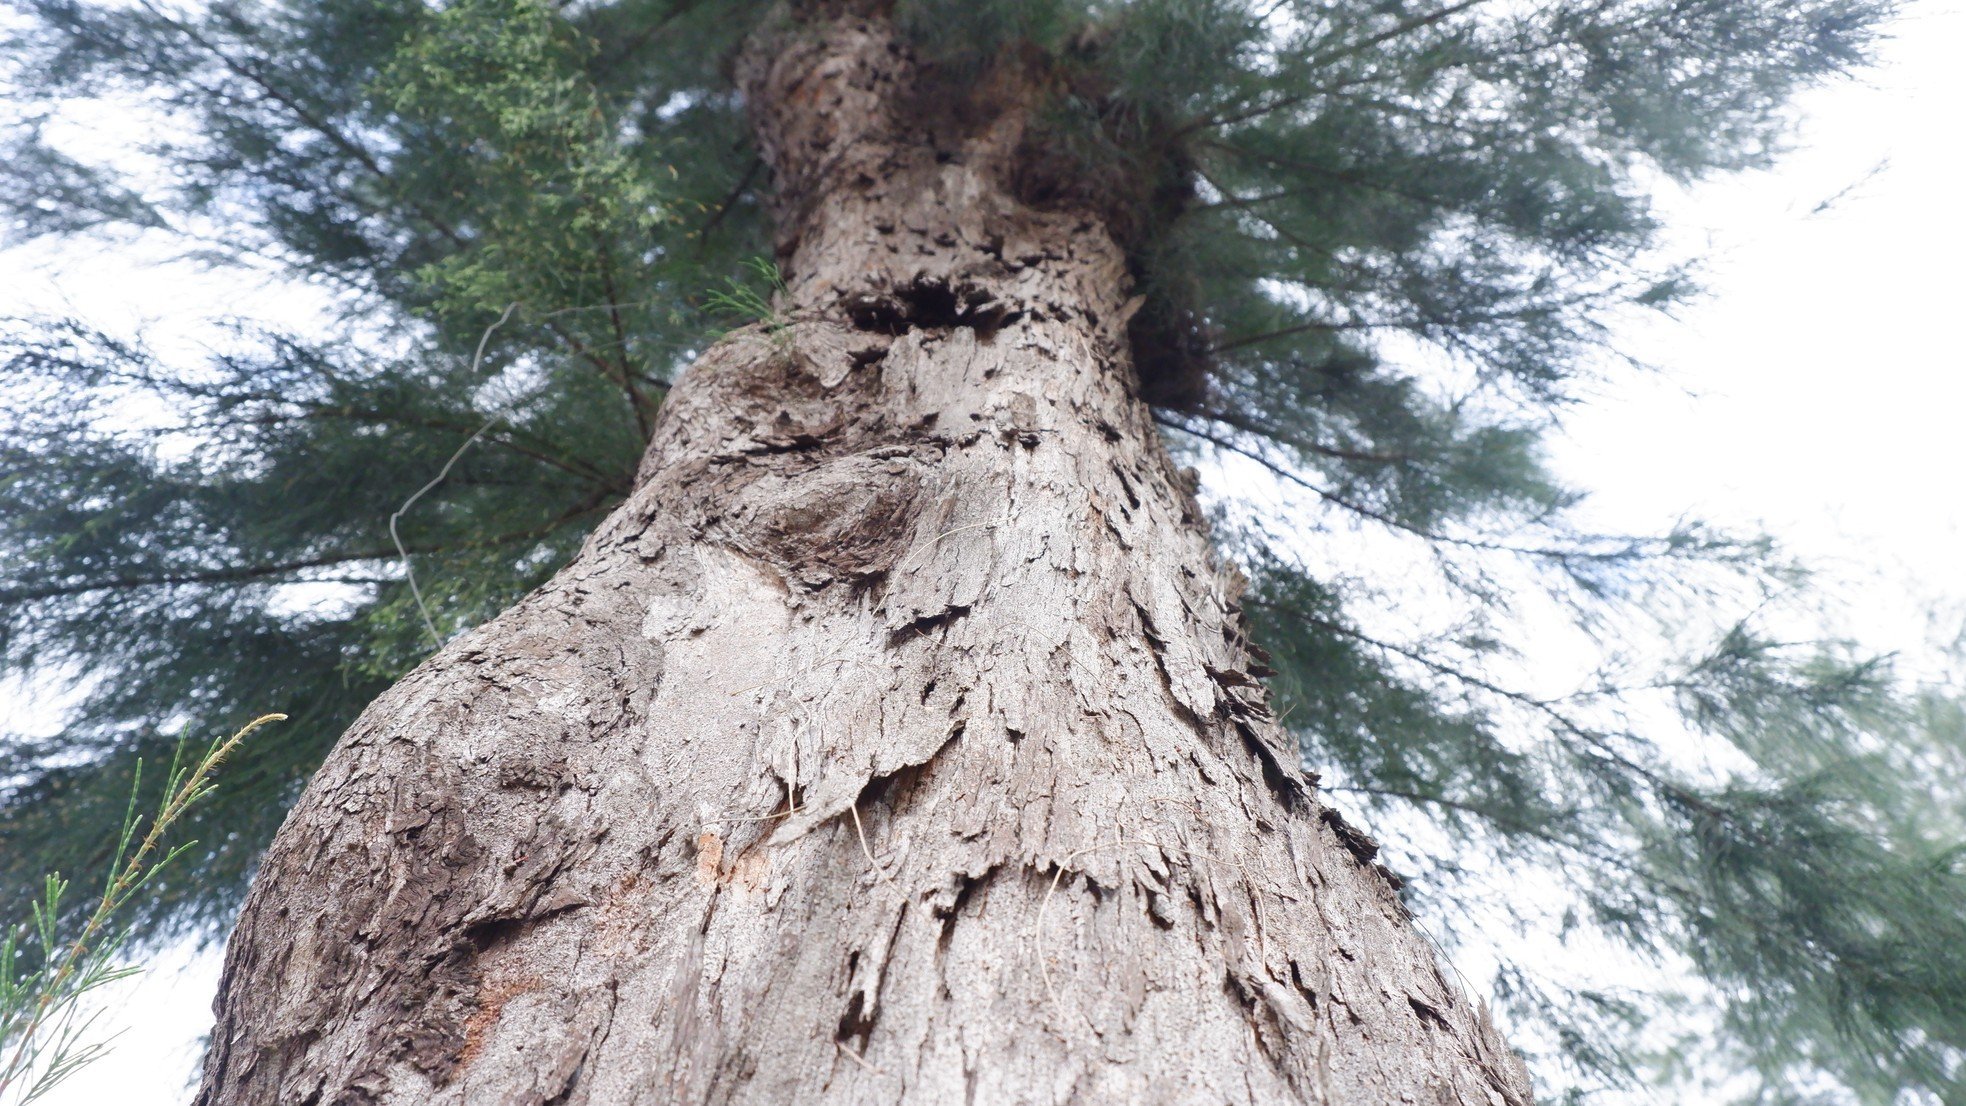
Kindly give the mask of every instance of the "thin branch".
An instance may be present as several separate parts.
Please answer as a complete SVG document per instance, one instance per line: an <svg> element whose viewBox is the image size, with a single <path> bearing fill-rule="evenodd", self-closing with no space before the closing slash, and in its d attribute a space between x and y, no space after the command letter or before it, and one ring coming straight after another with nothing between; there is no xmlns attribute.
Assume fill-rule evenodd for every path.
<svg viewBox="0 0 1966 1106"><path fill-rule="evenodd" d="M649 440L651 429L645 400L635 385L633 372L629 363L628 337L618 301L619 297L616 287L613 253L597 235L595 244L600 257L604 296L609 302L606 308L618 352L619 382L625 394L637 427L638 440L645 443Z"/></svg>
<svg viewBox="0 0 1966 1106"><path fill-rule="evenodd" d="M764 165L763 159L754 157L740 178L707 220L697 231L699 258L707 248L707 243L710 232L721 223L742 196L749 188Z"/></svg>
<svg viewBox="0 0 1966 1106"><path fill-rule="evenodd" d="M1250 149L1223 138L1206 139L1207 145L1231 154L1257 159L1277 168L1313 174L1365 189L1399 197L1424 206L1459 212L1467 212L1466 204L1440 197L1410 191L1388 182L1364 177L1346 171L1282 156L1274 153Z"/></svg>
<svg viewBox="0 0 1966 1106"><path fill-rule="evenodd" d="M1330 785L1320 789L1332 793L1355 793L1441 807L1485 820L1507 831L1531 837L1555 848L1566 849L1586 858L1619 870L1657 888L1690 898L1694 895L1690 888L1640 868L1622 857L1591 848L1579 841L1551 832L1545 828L1512 818L1505 813L1438 795L1365 785Z"/></svg>
<svg viewBox="0 0 1966 1106"><path fill-rule="evenodd" d="M381 561L393 558L391 550L378 550L333 554L276 563L147 576L128 576L43 586L0 589L0 603L24 602L80 595L103 591L199 584L243 582L315 568L360 561ZM419 553L446 552L446 546L428 546L413 550Z"/></svg>
<svg viewBox="0 0 1966 1106"><path fill-rule="evenodd" d="M1312 482L1250 449L1223 437L1179 422L1157 410L1153 415L1156 423L1182 432L1256 462L1276 476L1314 493L1326 501L1389 527L1432 541L1496 549L1508 548L1439 534L1417 527L1342 496Z"/></svg>
<svg viewBox="0 0 1966 1106"><path fill-rule="evenodd" d="M1252 208L1248 213L1269 228L1282 240L1302 250L1328 258L1335 258L1334 252L1329 248L1317 245L1289 230L1274 220L1257 212ZM1194 168L1201 177L1225 196L1233 195L1233 190L1219 181L1197 160Z"/></svg>
<svg viewBox="0 0 1966 1106"><path fill-rule="evenodd" d="M281 89L256 69L235 58L222 47L189 24L177 19L150 3L143 2L144 10L206 51L224 68L256 87L271 101L290 113L303 124L353 159L385 185L393 185L394 179L370 152ZM442 235L461 246L469 243L458 231L415 199L391 188L392 195L411 209Z"/></svg>
<svg viewBox="0 0 1966 1106"><path fill-rule="evenodd" d="M421 497L441 484L448 476L453 466L479 437L503 416L496 415L459 446L434 477L410 496L388 519L388 531L404 569L414 599L427 630L436 644L442 646L443 639L436 629L416 578L413 565L398 533L398 522Z"/></svg>
<svg viewBox="0 0 1966 1106"><path fill-rule="evenodd" d="M208 52L224 68L258 88L266 98L287 111L308 128L318 134L355 161L383 185L392 197L406 206L432 228L460 249L470 249L472 241L435 212L395 187L395 180L374 155L281 89L256 69L234 58L220 46L185 23L144 2L142 6L153 16ZM611 373L611 367L603 360L590 353L580 342L556 323L547 323L546 328L578 355L606 373Z"/></svg>
<svg viewBox="0 0 1966 1106"><path fill-rule="evenodd" d="M371 409L322 404L307 407L298 416L264 415L238 421L249 424L260 425L289 421L291 417L307 419L346 419L354 421L463 431L471 429L471 424L433 417L412 417ZM513 437L487 433L481 440L486 443L583 479L605 484L618 493L625 494L627 489L607 473L583 462L543 451L523 443ZM223 426L223 422L215 421L204 425ZM271 402L282 401L277 397L264 397ZM183 425L187 428L202 424L193 422Z"/></svg>
<svg viewBox="0 0 1966 1106"><path fill-rule="evenodd" d="M1428 541L1484 551L1548 559L1561 562L1590 560L1613 561L1635 556L1643 543L1660 544L1667 540L1609 536L1592 539L1618 544L1623 548L1607 551L1511 545L1445 534L1415 526L1324 488L1252 449L1216 434L1178 421L1157 409L1152 415L1157 424L1183 433L1253 461L1277 477L1311 492L1325 501L1388 527Z"/></svg>
<svg viewBox="0 0 1966 1106"><path fill-rule="evenodd" d="M1461 0L1455 4L1410 18L1381 33L1314 58L1309 62L1309 68L1315 69L1363 52L1393 39L1439 23L1461 12L1480 5L1488 0Z"/></svg>
<svg viewBox="0 0 1966 1106"><path fill-rule="evenodd" d="M388 519L388 531L403 566L412 594L427 630L437 645L442 646L442 638L436 629L427 607L408 554L405 550L398 531L398 522L419 499L442 483L457 462L470 447L497 422L505 416L501 413L493 415L456 450L432 479L408 497ZM508 321L521 304L514 302L507 305L499 318L483 330L469 369L469 375L475 378L488 343L494 332Z"/></svg>
<svg viewBox="0 0 1966 1106"><path fill-rule="evenodd" d="M1306 70L1314 70L1358 54L1391 40L1436 24L1460 12L1487 2L1487 0L1462 0L1456 4L1408 19L1385 31L1354 43L1349 43L1312 58L1305 65ZM1282 97L1226 116L1207 116L1199 118L1183 128L1183 133L1211 126L1229 126L1304 104L1329 91L1319 86L1306 92Z"/></svg>
<svg viewBox="0 0 1966 1106"><path fill-rule="evenodd" d="M398 559L398 553L388 548L355 552L330 554L283 562L147 576L129 576L61 584L0 590L0 603L21 602L73 596L105 591L201 584L244 582L315 568L354 562L383 562ZM606 506L608 495L604 492L591 496L539 526L466 542L405 547L408 555L432 555L495 547L542 538L564 525ZM365 578L337 578L318 581L311 579L294 582L394 582Z"/></svg>
<svg viewBox="0 0 1966 1106"><path fill-rule="evenodd" d="M1572 719L1555 705L1556 701L1543 699L1501 685L1412 648L1375 638L1353 627L1305 613L1304 620L1337 635L1348 637L1374 648L1402 657L1439 675L1493 695L1545 717L1554 728L1596 749L1599 754L1648 782L1666 799L1712 815L1721 813L1718 808L1655 770L1634 760L1611 745L1607 736L1588 729Z"/></svg>
<svg viewBox="0 0 1966 1106"><path fill-rule="evenodd" d="M1205 351L1211 355L1217 354L1286 337L1312 332L1337 332L1402 328L1406 324L1392 323L1373 323L1358 321L1343 323L1320 320L1313 320L1277 330L1243 337L1216 344Z"/></svg>
<svg viewBox="0 0 1966 1106"><path fill-rule="evenodd" d="M1219 409L1203 409L1192 412L1196 417L1223 424L1253 435L1284 441L1291 446L1320 456L1361 463L1384 464L1403 464L1415 460L1411 454L1382 453L1349 449L1287 438L1275 431L1251 421L1236 413Z"/></svg>
<svg viewBox="0 0 1966 1106"><path fill-rule="evenodd" d="M618 42L607 57L596 59L596 70L605 71L632 56L655 38L673 20L687 13L696 6L701 0L681 0L657 18L647 21L641 30L630 38Z"/></svg>

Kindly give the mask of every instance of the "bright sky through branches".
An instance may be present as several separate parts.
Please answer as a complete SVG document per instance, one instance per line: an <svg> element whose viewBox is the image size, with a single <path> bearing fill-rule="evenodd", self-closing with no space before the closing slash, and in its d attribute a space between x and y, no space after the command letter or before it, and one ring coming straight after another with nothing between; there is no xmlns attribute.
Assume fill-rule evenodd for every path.
<svg viewBox="0 0 1966 1106"><path fill-rule="evenodd" d="M1966 169L1956 112L1966 101L1966 0L1912 2L1864 84L1842 83L1802 98L1806 124L1779 168L1666 196L1679 249L1705 259L1710 297L1670 323L1649 324L1624 335L1625 350L1666 370L1664 377L1630 379L1571 417L1556 467L1572 484L1595 491L1584 518L1610 533L1657 530L1688 514L1731 524L1760 523L1820 566L1846 626L1873 648L1902 650L1915 663L1922 647L1961 630L1966 504L1958 425L1966 411L1966 359L1957 337L1966 219L1956 188ZM148 320L167 353L213 314L306 317L307 296L237 271L196 276L187 265L143 265L145 250L93 255L43 246L0 254L0 289L11 312L80 310L109 328ZM63 1106L112 1102L140 1106L179 1102L217 972L212 958L172 954L159 969L124 987L128 1000L106 1012L101 1025L124 1030L115 1051L45 1101ZM109 148L140 136L142 120L106 118L74 123ZM0 723L47 719L33 704L0 703Z"/></svg>

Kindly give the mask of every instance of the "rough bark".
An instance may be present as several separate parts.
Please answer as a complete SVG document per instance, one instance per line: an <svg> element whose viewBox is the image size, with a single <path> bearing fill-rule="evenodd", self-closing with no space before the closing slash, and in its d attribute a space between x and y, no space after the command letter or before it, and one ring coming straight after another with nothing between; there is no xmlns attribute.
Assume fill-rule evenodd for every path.
<svg viewBox="0 0 1966 1106"><path fill-rule="evenodd" d="M1527 1103L1527 1079L1482 1012L1445 978L1365 839L1322 809L1265 702L1237 608L1238 578L1214 560L1191 486L1161 448L1128 366L1125 259L1097 215L1021 201L1023 74L1007 64L969 101L936 106L880 18L837 14L784 23L748 50L740 71L777 184L787 289L782 319L728 336L685 373L667 402L634 494L548 587L448 647L371 706L322 767L269 853L229 949L201 1104L866 1102Z"/></svg>

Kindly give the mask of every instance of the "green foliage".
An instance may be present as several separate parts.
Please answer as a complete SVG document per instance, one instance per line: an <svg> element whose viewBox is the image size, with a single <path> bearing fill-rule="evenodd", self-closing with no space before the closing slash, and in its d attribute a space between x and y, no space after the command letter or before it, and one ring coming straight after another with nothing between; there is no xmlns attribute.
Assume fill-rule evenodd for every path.
<svg viewBox="0 0 1966 1106"><path fill-rule="evenodd" d="M1542 438L1603 375L1630 368L1604 345L1620 317L1670 309L1697 293L1696 275L1660 252L1649 185L1764 164L1781 145L1794 92L1856 67L1893 6L1885 0L1596 0L1578 5L1258 0L896 0L896 16L940 88L964 88L1008 58L1046 77L1037 119L1049 201L1096 208L1122 238L1146 303L1132 335L1143 387L1176 448L1216 462L1220 532L1253 581L1246 605L1286 716L1335 802L1386 831L1416 910L1447 940L1514 951L1490 988L1553 1096L1683 1075L1692 1055L1647 1022L1719 998L1719 1051L1760 1078L1758 1100L1902 1103L1966 1100L1966 890L1959 865L1966 749L1957 703L1834 646L1780 644L1780 601L1807 581L1767 544L1687 524L1660 536L1597 535L1572 523L1577 495L1544 469ZM271 705L295 716L282 738L243 749L227 790L189 815L205 845L130 901L147 935L223 924L263 843L327 746L363 705L429 652L424 605L442 637L482 621L546 578L629 487L666 379L734 320L776 325L762 178L724 62L767 7L748 0L613 0L560 7L533 0L258 0L178 14L153 6L26 0L10 80L41 112L18 132L1 197L14 236L160 237L331 290L341 314L319 334L214 326L210 359L185 364L78 320L21 320L9 327L0 430L0 669L90 672L80 705L59 737L0 746L0 887L31 896L43 872L101 862L81 848L120 817L138 756L154 756L189 719ZM169 119L149 154L163 178L131 181L45 140L65 102L143 96ZM1686 981L1689 998L1550 977L1543 941L1589 950L1620 943ZM1673 664L1685 629L1737 620L1708 650ZM1575 681L1553 693L1531 674L1568 663ZM388 525L396 515L421 602Z"/></svg>
<svg viewBox="0 0 1966 1106"><path fill-rule="evenodd" d="M1397 822L1400 807L1417 804L1459 844L1402 860L1411 896L1429 918L1509 917L1532 932L1544 918L1484 870L1483 856L1537 863L1562 878L1583 924L1658 956L1676 955L1722 998L1731 1059L1765 1075L1755 1102L1953 1101L1961 1090L1959 1059L1966 1051L1966 857L1957 809L1966 757L1957 698L1903 694L1881 661L1780 645L1738 626L1703 657L1620 684L1601 669L1580 693L1541 698L1495 683L1466 647L1436 641L1424 650L1370 637L1302 576L1275 570L1259 578L1250 609L1262 639L1278 644L1279 694L1304 725L1309 762L1327 771L1332 796ZM1493 990L1511 1008L1535 1013L1548 1027L1551 1058L1612 1084L1637 1078L1643 1058L1632 1045L1657 1005L1610 999L1587 988L1552 997L1520 966L1506 965ZM1810 1098L1827 1075L1844 1093Z"/></svg>
<svg viewBox="0 0 1966 1106"><path fill-rule="evenodd" d="M752 279L748 281L727 277L723 288L710 291L705 298L706 309L744 322L759 323L774 335L786 326L775 305L776 297L785 291L784 282L775 264L766 258L757 257L745 260L744 268Z"/></svg>
<svg viewBox="0 0 1966 1106"><path fill-rule="evenodd" d="M138 816L140 788L134 789L113 848L103 890L72 930L62 924L69 883L58 874L45 876L40 897L31 901L30 918L0 931L0 1100L22 1106L41 1098L77 1070L101 1058L109 1045L86 1038L94 1017L81 1004L92 993L139 970L119 961L129 936L121 915L134 897L192 846L167 846L167 836L192 808L213 793L213 774L256 728L283 717L276 714L258 717L229 738L213 741L196 760L186 765L174 759L164 781L163 798L146 822Z"/></svg>
<svg viewBox="0 0 1966 1106"><path fill-rule="evenodd" d="M744 29L716 11L635 4L600 9L577 27L536 4L492 1L437 10L391 0L275 7L221 5L186 14L142 4L101 8L56 0L26 6L6 55L15 89L36 94L50 116L69 99L139 97L165 117L148 156L170 172L136 186L65 154L9 160L1 196L14 234L87 233L107 245L144 233L184 243L213 264L272 268L333 295L339 316L301 333L218 319L203 364L162 361L136 336L104 333L80 319L7 322L0 432L0 669L85 669L80 701L56 737L0 743L0 885L29 898L46 870L91 870L105 862L96 845L121 815L138 760L166 756L186 720L273 707L293 718L277 739L249 745L232 768L232 785L187 816L201 855L153 879L132 907L145 937L216 930L231 917L259 851L327 749L367 702L429 653L430 642L387 522L481 427L490 427L398 525L439 629L447 634L489 618L547 577L629 487L668 375L717 329L700 301L705 272L734 271L766 238L738 112L717 57ZM476 354L488 328L515 302L513 315Z"/></svg>
<svg viewBox="0 0 1966 1106"><path fill-rule="evenodd" d="M1644 840L1642 857L1673 885L1674 905L1690 931L1689 947L1700 971L1736 998L1726 1012L1737 1039L1763 1043L1744 1058L1771 1076L1768 1101L1804 1101L1779 1092L1816 1069L1833 1071L1869 1102L1898 1102L1909 1088L1929 1088L1953 1102L1961 1090L1960 1058L1966 1051L1966 891L1966 844L1957 827L1963 746L1956 702L1929 696L1903 703L1887 700L1873 665L1813 656L1791 666L1766 663L1772 644L1736 634L1715 652L1683 692L1697 716L1714 717L1757 755L1756 770L1722 784L1670 794Z"/></svg>
<svg viewBox="0 0 1966 1106"><path fill-rule="evenodd" d="M609 302L619 293L619 273L639 267L638 248L664 216L665 167L655 161L655 144L618 142L595 87L583 72L593 48L539 0L469 0L440 10L402 44L376 80L375 91L422 153L413 172L397 176L397 186L408 196L445 188L475 197L470 219L477 228L472 250L451 253L424 266L418 275L432 287L439 312L458 314L466 324L491 305L509 302L547 306Z"/></svg>

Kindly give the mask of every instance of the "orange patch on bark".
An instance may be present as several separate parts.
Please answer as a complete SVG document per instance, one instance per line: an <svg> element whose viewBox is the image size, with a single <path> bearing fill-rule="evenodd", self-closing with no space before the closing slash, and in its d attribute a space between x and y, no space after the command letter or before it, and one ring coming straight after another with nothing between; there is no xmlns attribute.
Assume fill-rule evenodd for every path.
<svg viewBox="0 0 1966 1106"><path fill-rule="evenodd" d="M477 1007L464 1023L464 1044L458 1055L458 1068L468 1067L482 1051L487 1037L501 1015L506 1004L514 998L537 989L541 986L542 980L535 975L528 974L505 979L489 979L479 991Z"/></svg>
<svg viewBox="0 0 1966 1106"><path fill-rule="evenodd" d="M717 834L705 831L697 837L698 856L696 870L697 879L707 885L715 885L720 882L720 873L723 851L723 841Z"/></svg>
<svg viewBox="0 0 1966 1106"><path fill-rule="evenodd" d="M724 841L714 832L704 832L697 837L698 854L696 872L697 879L706 886L721 886L734 887L742 891L757 891L764 887L770 867L769 855L754 851L739 855L727 871L723 868Z"/></svg>

